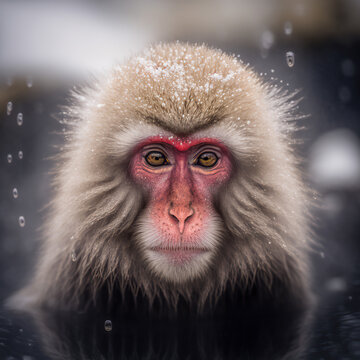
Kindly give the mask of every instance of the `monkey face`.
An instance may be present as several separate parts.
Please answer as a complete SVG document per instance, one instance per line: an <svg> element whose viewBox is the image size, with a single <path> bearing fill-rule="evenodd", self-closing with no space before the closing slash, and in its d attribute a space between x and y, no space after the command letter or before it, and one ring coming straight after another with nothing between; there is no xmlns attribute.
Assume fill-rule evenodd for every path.
<svg viewBox="0 0 360 360"><path fill-rule="evenodd" d="M181 282L197 277L203 273L211 261L218 247L220 227L220 220L213 207L213 198L220 187L229 179L231 171L231 164L228 150L222 143L213 138L180 138L157 136L148 138L139 145L133 155L130 168L131 177L146 191L149 200L147 209L138 222L138 233L139 245L143 250L143 254L152 271L157 275L170 281Z"/></svg>

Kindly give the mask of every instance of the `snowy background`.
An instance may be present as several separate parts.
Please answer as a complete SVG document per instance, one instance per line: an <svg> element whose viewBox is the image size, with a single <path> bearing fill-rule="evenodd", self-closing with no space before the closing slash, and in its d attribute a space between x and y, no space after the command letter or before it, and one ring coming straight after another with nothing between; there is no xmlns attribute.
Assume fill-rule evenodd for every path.
<svg viewBox="0 0 360 360"><path fill-rule="evenodd" d="M175 40L205 43L237 55L267 79L279 85L289 84L290 89L301 89L301 112L310 116L301 122L307 129L300 134L304 141L299 150L305 158L309 182L319 193L321 208L316 212L317 234L321 246L312 254L314 287L321 300L305 359L360 359L360 68L360 2L356 0L213 0L173 1L169 0L45 1L13 1L0 0L0 301L24 284L31 273L39 245L39 229L46 214L46 205L51 196L49 171L53 165L52 157L62 142L62 127L55 118L60 106L66 104L69 90L86 82L91 74L104 71L115 63L137 52L150 43ZM286 53L290 51L295 54L294 66L287 65ZM0 330L0 351L7 346L2 339ZM10 356L15 349L6 347L6 355Z"/></svg>

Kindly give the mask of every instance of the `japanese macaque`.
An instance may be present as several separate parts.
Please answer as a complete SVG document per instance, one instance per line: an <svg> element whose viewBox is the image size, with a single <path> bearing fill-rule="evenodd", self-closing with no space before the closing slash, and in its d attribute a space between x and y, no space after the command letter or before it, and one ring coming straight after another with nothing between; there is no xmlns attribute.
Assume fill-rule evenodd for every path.
<svg viewBox="0 0 360 360"><path fill-rule="evenodd" d="M285 292L301 300L308 294L307 264L308 238L307 213L307 191L303 184L294 151L295 107L292 95L264 82L258 75L234 57L208 47L176 43L154 46L122 65L116 66L110 74L92 87L74 95L74 104L69 107L66 121L69 132L55 178L55 193L36 273L29 286L14 299L24 299L33 304L58 308L80 308L95 301L99 292L106 289L110 301L116 301L115 290L140 294L151 303L159 297L175 308L179 300L195 304L200 308L207 303L215 304L227 287L236 288L245 295L256 285L258 295L265 292L278 296L275 284L281 284Z"/></svg>

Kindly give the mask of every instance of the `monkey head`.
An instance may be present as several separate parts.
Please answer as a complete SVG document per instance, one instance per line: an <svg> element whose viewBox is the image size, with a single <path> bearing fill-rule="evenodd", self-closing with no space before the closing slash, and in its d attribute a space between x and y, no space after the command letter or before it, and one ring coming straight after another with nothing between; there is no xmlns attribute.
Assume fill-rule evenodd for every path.
<svg viewBox="0 0 360 360"><path fill-rule="evenodd" d="M64 121L68 127L67 139L55 177L56 192L47 224L44 245L36 276L28 288L36 302L75 307L85 292L90 292L95 297L100 288L106 286L111 294L114 287L129 288L136 294L140 289L150 300L161 294L174 304L180 296L202 302L213 295L218 297L229 282L245 291L260 279L263 288L271 291L275 278L301 294L307 287L306 253L307 249L307 193L298 168L298 159L293 150L293 135L296 104L291 95L274 85L263 82L259 76L236 58L207 47L175 43L152 47L122 65L116 66L110 74L93 86L74 94L75 102L69 106Z"/></svg>

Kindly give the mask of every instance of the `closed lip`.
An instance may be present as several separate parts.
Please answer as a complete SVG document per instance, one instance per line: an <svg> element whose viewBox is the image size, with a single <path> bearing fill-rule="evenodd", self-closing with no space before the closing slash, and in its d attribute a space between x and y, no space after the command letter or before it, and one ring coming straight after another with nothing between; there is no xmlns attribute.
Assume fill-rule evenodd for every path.
<svg viewBox="0 0 360 360"><path fill-rule="evenodd" d="M152 251L168 253L182 252L185 253L199 253L206 252L209 250L208 249L200 247L154 247L150 249L152 250Z"/></svg>

